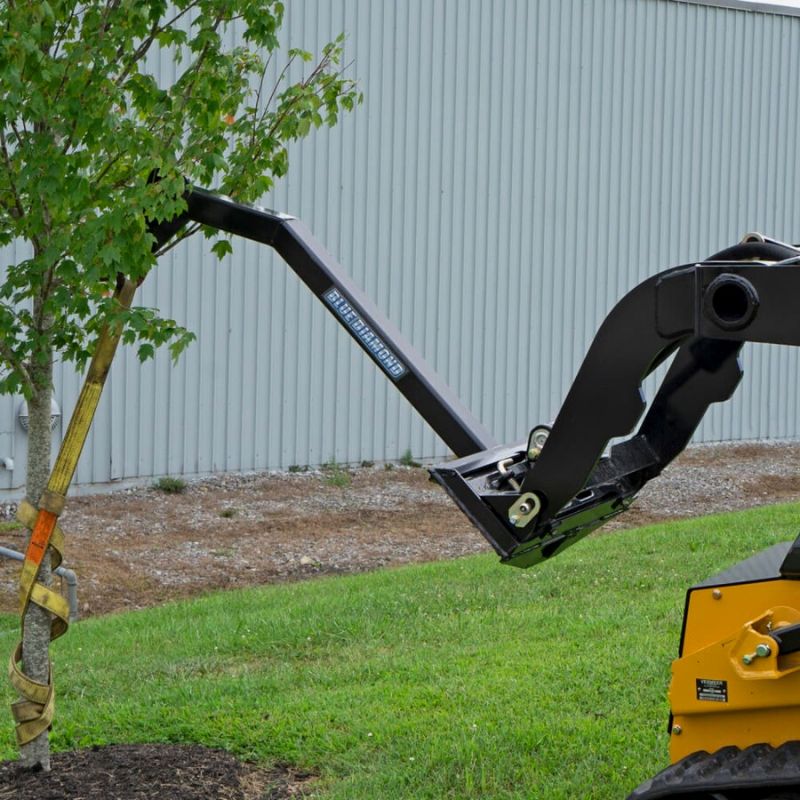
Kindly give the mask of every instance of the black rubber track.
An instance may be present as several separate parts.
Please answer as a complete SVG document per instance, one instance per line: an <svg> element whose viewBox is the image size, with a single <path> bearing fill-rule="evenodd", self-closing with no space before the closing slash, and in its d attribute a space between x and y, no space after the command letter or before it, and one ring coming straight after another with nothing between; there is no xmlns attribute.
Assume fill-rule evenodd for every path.
<svg viewBox="0 0 800 800"><path fill-rule="evenodd" d="M765 800L800 796L800 741L792 741L775 748L766 744L757 744L742 750L735 747L726 747L712 754L698 752L688 756L644 783L629 796L629 800L706 800L719 795L727 800Z"/></svg>

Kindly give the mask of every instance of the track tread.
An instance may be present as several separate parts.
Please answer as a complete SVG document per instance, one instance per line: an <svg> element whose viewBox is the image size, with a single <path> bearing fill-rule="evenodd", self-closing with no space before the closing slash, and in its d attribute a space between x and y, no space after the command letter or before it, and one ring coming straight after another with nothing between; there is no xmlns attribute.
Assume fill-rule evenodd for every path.
<svg viewBox="0 0 800 800"><path fill-rule="evenodd" d="M723 748L710 755L704 751L693 753L642 784L629 796L628 800L668 800L706 793L739 791L743 800L747 797L755 798L764 791L788 789L797 790L800 786L800 741L790 741L776 748L766 744L755 744L743 750L732 746Z"/></svg>

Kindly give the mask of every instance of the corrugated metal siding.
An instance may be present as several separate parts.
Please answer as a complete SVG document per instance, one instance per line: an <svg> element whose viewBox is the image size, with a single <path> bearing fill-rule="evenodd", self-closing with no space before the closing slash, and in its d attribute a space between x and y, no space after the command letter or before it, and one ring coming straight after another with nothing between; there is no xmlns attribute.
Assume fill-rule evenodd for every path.
<svg viewBox="0 0 800 800"><path fill-rule="evenodd" d="M798 127L800 18L662 0L493 0L398 0L293 0L288 6L284 40L312 49L346 30L348 56L365 92L365 103L336 127L292 148L290 175L264 203L299 216L500 440L517 440L534 424L553 417L601 319L625 291L660 269L710 254L754 228L786 240L800 239L800 163L794 151ZM174 368L165 353L142 368L130 352L119 357L76 480L83 484L156 475L286 467L292 464L396 458L409 447L415 456L443 456L446 449L287 268L262 247L236 242L234 256L218 263L198 239L178 248L146 282L138 301L158 307L198 333L198 341ZM785 348L747 348L746 379L735 400L714 411L698 433L703 440L797 437L799 429L797 354ZM24 438L11 417L13 401L0 398L0 417L19 458L6 486L22 483ZM57 378L56 395L67 417L77 394L79 379L66 367ZM165 81L173 65L155 64Z"/></svg>

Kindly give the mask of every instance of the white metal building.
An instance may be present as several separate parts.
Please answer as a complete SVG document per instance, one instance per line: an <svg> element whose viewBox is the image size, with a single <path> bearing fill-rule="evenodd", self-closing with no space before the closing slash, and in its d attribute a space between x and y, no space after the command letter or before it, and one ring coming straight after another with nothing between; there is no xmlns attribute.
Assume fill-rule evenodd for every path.
<svg viewBox="0 0 800 800"><path fill-rule="evenodd" d="M323 130L292 150L289 176L264 203L299 216L499 440L519 440L533 424L553 417L597 326L618 296L659 269L706 256L755 229L789 241L800 240L800 160L796 152L800 103L800 19L797 9L734 0L724 3L667 0L291 0L283 36L287 45L315 48L345 30L352 71L363 86L366 102L331 131ZM444 457L446 449L325 310L271 252L244 241L220 264L198 239L175 250L145 283L137 302L158 307L196 332L199 338L175 368L165 353L142 367L132 353L120 353L76 477L80 485L321 463L395 459L409 448L416 457ZM786 348L746 347L744 381L735 399L712 413L697 435L704 441L797 437L800 432L798 355ZM0 469L0 487L11 498L23 483L27 439L17 417L20 398L0 398L0 459L13 459L13 469ZM80 378L67 366L58 370L55 398L63 413L53 433L57 445L79 390ZM154 69L167 81L173 65L154 63Z"/></svg>

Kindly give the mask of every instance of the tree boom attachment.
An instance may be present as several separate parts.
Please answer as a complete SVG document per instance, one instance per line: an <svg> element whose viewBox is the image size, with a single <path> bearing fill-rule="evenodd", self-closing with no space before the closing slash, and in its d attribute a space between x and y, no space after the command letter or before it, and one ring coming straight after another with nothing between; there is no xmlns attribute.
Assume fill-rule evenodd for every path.
<svg viewBox="0 0 800 800"><path fill-rule="evenodd" d="M617 304L600 328L544 444L532 449L531 442L501 447L390 322L362 292L299 220L193 187L186 193L187 211L170 222L150 225L158 244L168 241L188 220L273 247L460 459L434 467L431 473L507 563L525 568L550 558L628 508L645 483L659 474L686 446L710 404L730 399L742 377L738 354L744 341L800 345L800 321L793 315L792 298L800 297L800 248L756 235L699 263L669 269L642 282ZM647 409L640 386L645 378L674 354L674 358L636 434L628 436ZM610 440L630 436L605 453Z"/></svg>
<svg viewBox="0 0 800 800"><path fill-rule="evenodd" d="M553 425L533 428L526 443L498 447L480 424L307 231L298 220L191 188L183 216L150 226L158 248L190 220L273 247L461 459L432 468L432 473L508 564L526 567L550 558L629 507L638 492L684 449L711 403L730 399L742 377L738 355L745 341L800 345L800 320L793 311L800 289L800 248L749 234L744 242L700 262L670 269L643 281L616 305L600 328ZM638 788L629 800L721 799L726 800L795 800L800 797L800 774L796 761L796 732L800 719L800 662L792 660L800 650L800 536L792 547L777 546L688 590L680 656L673 664L670 726L672 766ZM669 358L673 359L648 410L642 392L642 382ZM762 681L758 692L751 688L755 678ZM621 439L605 452L611 439Z"/></svg>

